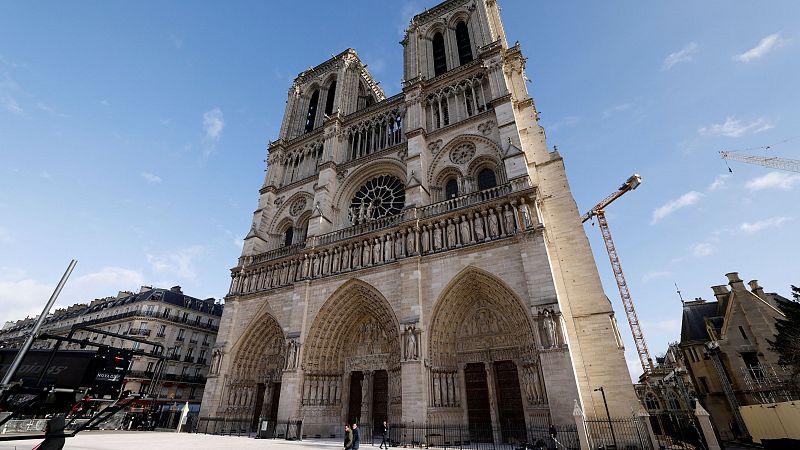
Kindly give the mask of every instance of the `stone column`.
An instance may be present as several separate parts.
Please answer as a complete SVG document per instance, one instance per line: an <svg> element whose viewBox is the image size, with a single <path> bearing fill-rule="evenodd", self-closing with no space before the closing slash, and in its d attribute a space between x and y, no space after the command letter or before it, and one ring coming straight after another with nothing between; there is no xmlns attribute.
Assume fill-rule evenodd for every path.
<svg viewBox="0 0 800 450"><path fill-rule="evenodd" d="M721 448L713 429L713 426L711 422L709 413L702 407L699 401L696 401L696 407L694 413L698 420L699 421L702 433L707 445L708 450L720 450Z"/></svg>
<svg viewBox="0 0 800 450"><path fill-rule="evenodd" d="M650 416L648 412L644 410L641 410L636 414L640 421L641 420L645 427L647 431L648 437L651 443L652 448L655 449L659 448L657 439L653 431L650 419Z"/></svg>
<svg viewBox="0 0 800 450"><path fill-rule="evenodd" d="M495 377L493 367L493 363L488 362L484 364L486 372L486 378L490 407L490 413L492 425L494 442L501 442L502 436L499 419L499 413L497 401L497 395L495 381Z"/></svg>
<svg viewBox="0 0 800 450"><path fill-rule="evenodd" d="M581 450L589 450L589 442L587 430L585 424L585 419L582 411L579 405L577 400L575 400L574 405L573 415L575 422Z"/></svg>

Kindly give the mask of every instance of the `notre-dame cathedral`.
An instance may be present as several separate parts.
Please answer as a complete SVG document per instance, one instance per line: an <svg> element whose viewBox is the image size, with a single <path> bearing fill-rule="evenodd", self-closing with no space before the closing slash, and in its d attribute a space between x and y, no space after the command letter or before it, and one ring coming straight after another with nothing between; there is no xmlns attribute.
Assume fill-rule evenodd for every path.
<svg viewBox="0 0 800 450"><path fill-rule="evenodd" d="M279 137L268 146L268 168L242 254L235 268L203 401L203 416L282 420L303 419L304 433L328 435L346 421L466 424L504 429L544 423L571 424L576 400L587 415L605 417L602 396L594 390L603 386L612 416L629 416L637 404L616 319L602 286L559 153L549 150L526 84L526 60L519 45L509 46L496 0L448 0L412 18L404 38L404 76L402 92L388 98L352 48L300 74L291 85Z"/></svg>

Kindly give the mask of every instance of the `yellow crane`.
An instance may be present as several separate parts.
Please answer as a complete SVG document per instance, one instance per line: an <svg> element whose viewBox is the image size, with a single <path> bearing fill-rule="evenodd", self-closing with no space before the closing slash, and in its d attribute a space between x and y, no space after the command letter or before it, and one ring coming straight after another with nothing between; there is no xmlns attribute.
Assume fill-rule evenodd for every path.
<svg viewBox="0 0 800 450"><path fill-rule="evenodd" d="M759 165L776 169L794 172L800 172L800 160L777 157L750 155L732 151L720 151L720 155L723 160L734 160L744 162L750 164ZM732 171L729 167L729 171L732 172Z"/></svg>
<svg viewBox="0 0 800 450"><path fill-rule="evenodd" d="M631 295L621 265L619 257L613 241L608 223L605 216L605 208L614 201L626 193L635 189L641 184L642 179L638 174L634 174L626 180L620 188L596 205L581 217L581 221L585 222L596 216L599 225L619 291L636 347L640 362L645 373L653 370L653 363L636 313Z"/></svg>

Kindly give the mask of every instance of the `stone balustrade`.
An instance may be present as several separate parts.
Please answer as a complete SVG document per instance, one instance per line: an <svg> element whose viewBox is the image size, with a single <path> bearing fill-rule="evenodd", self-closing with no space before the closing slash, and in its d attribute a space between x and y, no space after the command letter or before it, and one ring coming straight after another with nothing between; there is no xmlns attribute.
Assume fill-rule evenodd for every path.
<svg viewBox="0 0 800 450"><path fill-rule="evenodd" d="M538 223L533 207L535 199L535 188L531 186L528 177L521 177L506 184L428 206L408 208L399 214L308 239L304 248L287 250L285 254L273 251L240 259L240 265L233 270L230 295L244 295L288 286L299 281L331 276L395 262L404 258L425 256L509 237L526 230L533 229Z"/></svg>

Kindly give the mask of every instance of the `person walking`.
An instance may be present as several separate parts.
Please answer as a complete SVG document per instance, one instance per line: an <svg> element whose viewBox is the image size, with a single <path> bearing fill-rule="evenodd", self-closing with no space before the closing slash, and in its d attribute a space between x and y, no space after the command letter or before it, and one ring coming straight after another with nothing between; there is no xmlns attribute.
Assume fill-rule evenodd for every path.
<svg viewBox="0 0 800 450"><path fill-rule="evenodd" d="M379 444L379 448L383 448L385 444L385 448L388 449L389 447L389 441L388 437L389 431L388 425L386 421L383 421L382 428L381 427L382 440L380 446Z"/></svg>
<svg viewBox="0 0 800 450"><path fill-rule="evenodd" d="M345 426L344 441L344 445L343 450L352 450L353 446L353 434L351 430L349 425L346 424Z"/></svg>
<svg viewBox="0 0 800 450"><path fill-rule="evenodd" d="M352 450L359 450L360 442L360 433L358 429L358 425L354 422L352 426L353 437L352 446Z"/></svg>

